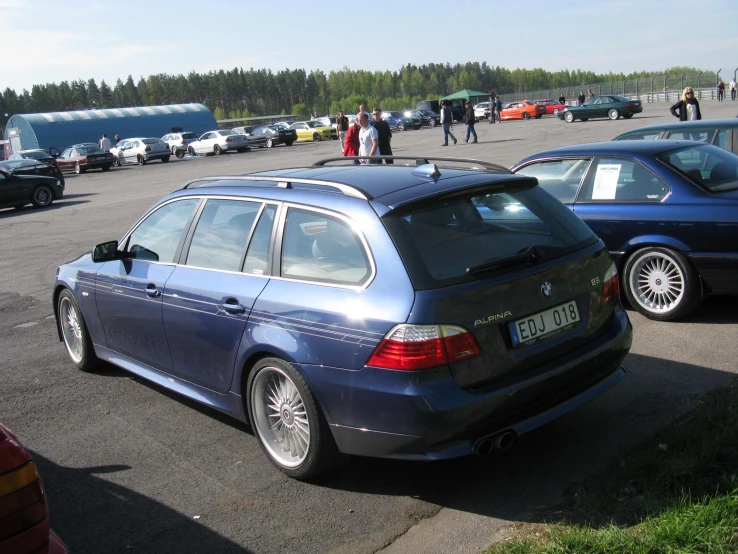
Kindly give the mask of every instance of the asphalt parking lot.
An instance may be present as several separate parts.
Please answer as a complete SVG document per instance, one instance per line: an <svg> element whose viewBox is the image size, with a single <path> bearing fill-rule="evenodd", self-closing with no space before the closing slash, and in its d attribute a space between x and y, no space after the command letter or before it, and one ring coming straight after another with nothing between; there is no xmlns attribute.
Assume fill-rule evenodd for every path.
<svg viewBox="0 0 738 554"><path fill-rule="evenodd" d="M689 408L697 394L729 382L738 370L738 298L712 298L683 323L654 323L629 310L635 331L633 348L625 363L627 378L600 398L561 419L524 437L513 449L484 458L469 458L431 464L352 458L335 471L307 484L288 479L267 461L249 427L112 367L94 376L74 370L56 333L50 295L56 267L101 242L119 238L151 204L186 180L205 175L231 174L312 164L317 159L341 155L337 141L258 149L248 153L160 162L68 176L65 198L46 209L0 210L0 420L13 430L36 457L49 498L52 525L73 552L307 552L470 552L504 537L510 521L537 521L540 507L556 504L567 485L600 467L624 446L643 439ZM459 144L442 148L441 128L396 133L392 141L395 155L467 157L508 165L543 149L581 142L608 140L625 130L673 119L666 104L645 105L645 112L629 120L565 123L550 115L538 120L478 124L479 144L463 144L463 124L453 127ZM701 104L704 118L736 117L738 103L706 101Z"/></svg>

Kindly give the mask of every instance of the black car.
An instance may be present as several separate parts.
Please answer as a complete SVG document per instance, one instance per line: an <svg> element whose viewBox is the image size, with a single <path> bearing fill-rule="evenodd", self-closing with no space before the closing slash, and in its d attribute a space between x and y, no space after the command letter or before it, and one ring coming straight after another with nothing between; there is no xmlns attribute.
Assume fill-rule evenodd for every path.
<svg viewBox="0 0 738 554"><path fill-rule="evenodd" d="M16 160L27 159L36 160L49 163L55 163L55 158L45 150L41 149L30 149L28 150L22 150L11 155L8 159L11 160Z"/></svg>
<svg viewBox="0 0 738 554"><path fill-rule="evenodd" d="M403 131L407 129L419 129L422 124L419 118L411 116L405 115L405 113L398 111L383 111L382 118L386 120L389 117L393 118L396 122L396 126L398 130Z"/></svg>
<svg viewBox="0 0 738 554"><path fill-rule="evenodd" d="M55 176L58 169L45 163L32 160L14 160L10 161L0 162L0 208L14 207L19 208L30 203L37 207L48 207L54 200L63 198L64 182Z"/></svg>
<svg viewBox="0 0 738 554"><path fill-rule="evenodd" d="M440 114L435 113L431 111L421 110L408 110L404 112L405 117L413 118L419 120L421 126L433 127L437 124L440 124Z"/></svg>
<svg viewBox="0 0 738 554"><path fill-rule="evenodd" d="M277 124L272 124L253 128L250 132L246 133L250 146L254 147L257 146L270 148L279 144L284 144L290 147L297 139L296 131Z"/></svg>

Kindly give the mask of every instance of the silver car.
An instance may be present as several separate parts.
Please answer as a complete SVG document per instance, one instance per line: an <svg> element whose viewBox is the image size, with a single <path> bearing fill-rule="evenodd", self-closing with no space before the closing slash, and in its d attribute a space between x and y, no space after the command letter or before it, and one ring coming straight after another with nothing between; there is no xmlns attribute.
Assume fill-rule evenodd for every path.
<svg viewBox="0 0 738 554"><path fill-rule="evenodd" d="M110 152L116 156L116 165L122 165L126 163L136 163L143 165L150 161L158 159L165 163L169 161L171 153L167 144L158 138L152 137L148 138L136 138L124 139L118 142L115 147L111 148Z"/></svg>
<svg viewBox="0 0 738 554"><path fill-rule="evenodd" d="M178 150L187 151L187 148L190 143L198 140L198 136L192 132L182 131L184 132L178 132L170 133L162 137L161 140L167 143L172 155L176 155Z"/></svg>
<svg viewBox="0 0 738 554"><path fill-rule="evenodd" d="M192 155L197 154L201 154L205 155L210 154L220 155L224 152L231 150L235 150L239 152L244 152L248 150L248 140L245 135L240 134L230 130L215 130L204 133L198 140L191 142L188 146L188 153Z"/></svg>

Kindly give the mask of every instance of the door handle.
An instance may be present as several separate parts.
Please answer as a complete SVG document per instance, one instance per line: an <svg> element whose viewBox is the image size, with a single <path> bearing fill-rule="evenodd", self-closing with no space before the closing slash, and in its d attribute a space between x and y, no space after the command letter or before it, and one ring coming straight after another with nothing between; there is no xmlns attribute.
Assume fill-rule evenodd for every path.
<svg viewBox="0 0 738 554"><path fill-rule="evenodd" d="M162 294L161 293L154 284L148 284L146 288L146 294L150 297L154 298L158 297Z"/></svg>
<svg viewBox="0 0 738 554"><path fill-rule="evenodd" d="M229 298L220 306L227 312L233 314L241 314L245 313L246 309L245 307L239 303L238 299L234 298Z"/></svg>

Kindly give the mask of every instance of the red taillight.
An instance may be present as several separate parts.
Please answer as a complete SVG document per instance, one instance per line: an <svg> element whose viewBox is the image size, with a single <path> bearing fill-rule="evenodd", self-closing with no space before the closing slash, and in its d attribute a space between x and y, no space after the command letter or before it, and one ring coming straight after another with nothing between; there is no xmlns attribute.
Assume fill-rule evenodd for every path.
<svg viewBox="0 0 738 554"><path fill-rule="evenodd" d="M628 102L626 105L627 108L634 108L635 106L636 105L632 102Z"/></svg>
<svg viewBox="0 0 738 554"><path fill-rule="evenodd" d="M417 370L435 367L477 356L480 354L480 350L471 333L461 327L444 325L437 326L433 325L425 326L405 324L400 324L393 328L382 340L368 361L366 365L381 368L401 370Z"/></svg>
<svg viewBox="0 0 738 554"><path fill-rule="evenodd" d="M226 137L225 140L225 142L231 142L231 138L230 137Z"/></svg>
<svg viewBox="0 0 738 554"><path fill-rule="evenodd" d="M613 263L610 268L606 273L602 285L602 289L600 303L602 307L606 306L618 299L620 294L619 281L616 265Z"/></svg>
<svg viewBox="0 0 738 554"><path fill-rule="evenodd" d="M182 139L180 142L181 145L185 145L186 143L185 139Z"/></svg>
<svg viewBox="0 0 738 554"><path fill-rule="evenodd" d="M145 148L145 152L151 152L151 148L152 147L148 146Z"/></svg>

